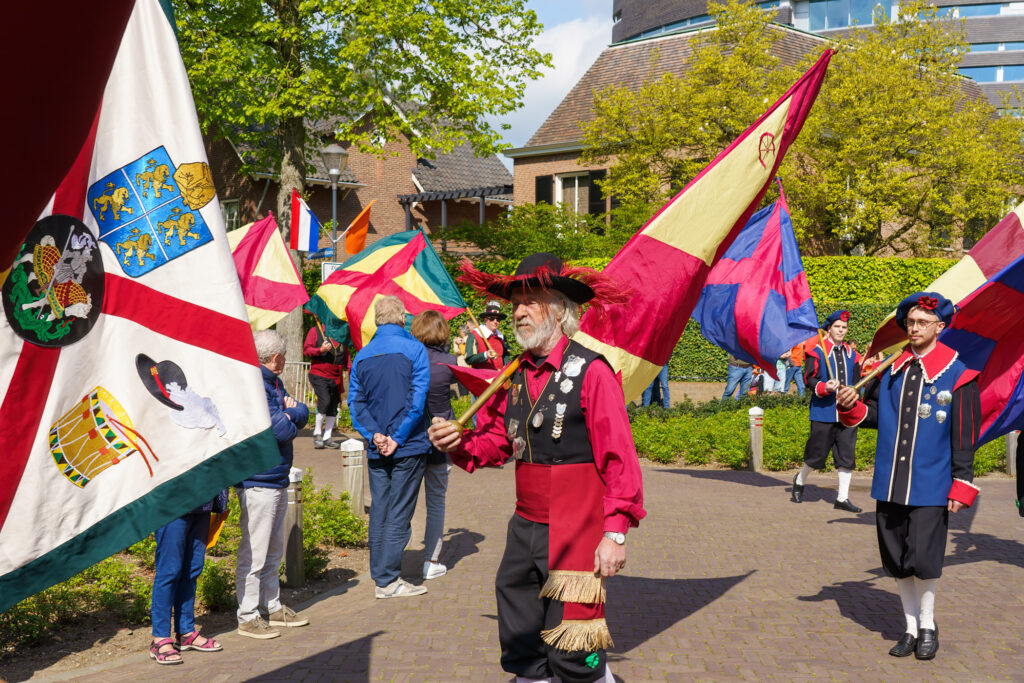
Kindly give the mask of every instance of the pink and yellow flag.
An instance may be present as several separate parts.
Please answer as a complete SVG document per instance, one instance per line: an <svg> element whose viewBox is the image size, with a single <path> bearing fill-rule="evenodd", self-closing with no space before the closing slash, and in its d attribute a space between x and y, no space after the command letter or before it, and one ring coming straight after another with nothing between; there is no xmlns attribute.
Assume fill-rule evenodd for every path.
<svg viewBox="0 0 1024 683"><path fill-rule="evenodd" d="M995 226L958 262L923 290L939 293L957 304L1019 257L1024 255L1024 202L1014 209ZM906 342L906 333L895 323L895 311L891 311L876 331L869 348L870 355L883 350L888 354Z"/></svg>
<svg viewBox="0 0 1024 683"><path fill-rule="evenodd" d="M818 93L833 52L829 49L773 106L672 199L636 234L610 262L603 272L635 290L629 303L602 317L588 310L574 339L605 356L615 370L622 373L624 393L628 401L640 395L667 362L690 317L712 266L718 261L758 207L787 150L798 135Z"/></svg>
<svg viewBox="0 0 1024 683"><path fill-rule="evenodd" d="M254 331L270 328L293 310L305 304L309 298L298 270L291 258L272 214L268 214L266 218L226 233L238 275L251 326Z"/></svg>

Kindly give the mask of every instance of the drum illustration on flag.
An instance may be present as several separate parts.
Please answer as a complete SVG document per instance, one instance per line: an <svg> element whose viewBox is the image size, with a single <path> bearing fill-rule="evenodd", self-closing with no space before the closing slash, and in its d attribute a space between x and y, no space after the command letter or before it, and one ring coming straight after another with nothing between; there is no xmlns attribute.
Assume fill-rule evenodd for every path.
<svg viewBox="0 0 1024 683"><path fill-rule="evenodd" d="M154 460L160 461L143 437L135 430L131 419L118 400L102 386L97 386L52 425L49 434L49 446L56 465L70 482L82 488L102 472L137 452L143 459L152 478L153 472L142 444L148 449Z"/></svg>

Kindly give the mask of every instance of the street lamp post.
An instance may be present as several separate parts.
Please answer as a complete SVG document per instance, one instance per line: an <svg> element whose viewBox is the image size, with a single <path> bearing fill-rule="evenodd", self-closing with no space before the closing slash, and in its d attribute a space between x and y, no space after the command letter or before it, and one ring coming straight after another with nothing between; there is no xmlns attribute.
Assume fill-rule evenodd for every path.
<svg viewBox="0 0 1024 683"><path fill-rule="evenodd" d="M333 257L337 261L337 192L338 182L347 165L349 153L338 143L333 143L322 150L322 158L327 169L328 175L331 181L332 195L332 231Z"/></svg>

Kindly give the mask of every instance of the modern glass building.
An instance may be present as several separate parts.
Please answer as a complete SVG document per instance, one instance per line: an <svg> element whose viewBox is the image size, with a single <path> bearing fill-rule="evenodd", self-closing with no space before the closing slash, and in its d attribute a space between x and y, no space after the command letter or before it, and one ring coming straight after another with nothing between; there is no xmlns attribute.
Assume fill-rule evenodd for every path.
<svg viewBox="0 0 1024 683"><path fill-rule="evenodd" d="M997 106L1001 103L1001 93L1016 85L1024 91L1024 2L960 2L953 4L948 0L939 0L936 4L942 14L965 19L968 39L972 48L962 59L960 72L977 82L991 103ZM774 20L801 30L827 35L841 34L854 26L868 26L873 23L876 10L894 17L899 3L893 0L770 0L757 3L760 7L775 14ZM617 43L648 37L710 22L706 0L612 0L613 18L612 41Z"/></svg>

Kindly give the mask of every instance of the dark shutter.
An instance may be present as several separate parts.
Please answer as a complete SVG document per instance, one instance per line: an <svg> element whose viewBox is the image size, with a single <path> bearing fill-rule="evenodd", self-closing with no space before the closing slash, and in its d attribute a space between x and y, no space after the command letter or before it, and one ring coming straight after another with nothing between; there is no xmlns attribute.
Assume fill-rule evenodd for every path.
<svg viewBox="0 0 1024 683"><path fill-rule="evenodd" d="M535 203L546 202L553 205L553 175L543 175L535 177Z"/></svg>
<svg viewBox="0 0 1024 683"><path fill-rule="evenodd" d="M605 198L599 186L596 181L605 179L606 171L602 169L589 172L588 181L588 213L592 215L598 215L606 213L606 207Z"/></svg>

